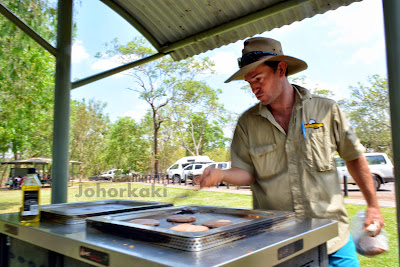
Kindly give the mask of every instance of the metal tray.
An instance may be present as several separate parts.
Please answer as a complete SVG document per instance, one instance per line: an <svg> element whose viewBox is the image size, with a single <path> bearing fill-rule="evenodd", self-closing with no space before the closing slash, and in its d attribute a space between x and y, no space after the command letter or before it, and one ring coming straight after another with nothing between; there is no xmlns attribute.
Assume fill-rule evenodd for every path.
<svg viewBox="0 0 400 267"><path fill-rule="evenodd" d="M65 224L72 224L85 223L86 218L93 216L112 214L131 211L143 210L166 207L173 206L173 203L153 202L143 201L111 199L113 200L105 200L85 202L79 202L56 204L40 206L42 220L50 221Z"/></svg>
<svg viewBox="0 0 400 267"><path fill-rule="evenodd" d="M143 241L147 241L173 248L189 251L199 251L217 246L276 228L294 222L295 218L294 212L280 211L269 211L245 209L222 207L192 205L187 206L171 207L145 211L124 213L113 215L93 217L87 219L87 227L93 228L107 233L121 236ZM196 221L191 224L200 225L207 221L218 219L226 219L231 220L233 224L200 232L180 232L169 229L177 224L166 220L167 217L176 214L191 214L196 217ZM149 226L132 223L128 221L139 218L154 219L160 220L160 226Z"/></svg>

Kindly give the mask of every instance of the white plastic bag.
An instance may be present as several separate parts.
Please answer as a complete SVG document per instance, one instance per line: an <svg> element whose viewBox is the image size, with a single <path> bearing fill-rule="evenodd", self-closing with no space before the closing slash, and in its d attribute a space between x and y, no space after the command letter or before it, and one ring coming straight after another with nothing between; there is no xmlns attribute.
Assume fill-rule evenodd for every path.
<svg viewBox="0 0 400 267"><path fill-rule="evenodd" d="M375 232L377 229L377 225L373 224L364 229L364 224L366 213L365 211L359 211L351 222L350 229L352 235L356 246L357 253L364 256L374 256L380 254L389 250L388 239L386 231L382 229L379 235L371 236L376 234ZM376 222L378 225L379 223L377 220Z"/></svg>

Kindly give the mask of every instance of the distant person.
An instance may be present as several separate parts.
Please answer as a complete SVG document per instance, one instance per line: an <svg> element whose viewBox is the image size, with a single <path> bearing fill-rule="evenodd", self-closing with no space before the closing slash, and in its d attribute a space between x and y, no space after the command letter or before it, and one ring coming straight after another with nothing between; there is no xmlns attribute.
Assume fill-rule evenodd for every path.
<svg viewBox="0 0 400 267"><path fill-rule="evenodd" d="M19 189L20 185L20 182L22 178L19 176L17 178L16 176L13 180L12 187L12 189Z"/></svg>
<svg viewBox="0 0 400 267"><path fill-rule="evenodd" d="M384 223L379 207L371 174L366 160L362 154L365 150L358 139L339 107L333 100L311 94L309 90L289 83L287 76L297 73L307 68L307 64L302 60L284 55L280 42L267 38L258 37L245 40L242 57L238 59L240 69L226 81L243 80L247 81L259 102L242 114L237 123L231 146L232 169L222 170L215 168L207 168L200 179L202 187L213 186L221 182L237 185L251 185L253 193L253 207L257 209L294 211L298 216L329 219L338 221L339 236L327 241L330 266L359 266L354 243L349 232L349 221L337 175L334 157L336 150L346 163L348 170L360 188L368 204L365 226L379 222L378 234Z"/></svg>

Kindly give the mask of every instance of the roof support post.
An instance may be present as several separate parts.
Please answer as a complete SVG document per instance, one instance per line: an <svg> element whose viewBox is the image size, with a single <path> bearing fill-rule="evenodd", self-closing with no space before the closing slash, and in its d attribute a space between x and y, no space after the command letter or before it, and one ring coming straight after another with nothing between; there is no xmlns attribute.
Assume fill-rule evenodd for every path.
<svg viewBox="0 0 400 267"><path fill-rule="evenodd" d="M393 156L395 171L395 188L396 198L397 220L397 231L400 232L400 152L400 105L398 104L400 100L400 76L398 75L399 71L400 53L400 17L397 15L400 14L400 2L396 0L383 0L384 21L385 27L386 46L387 56L388 82L390 105L392 134ZM400 243L400 234L398 237L398 243Z"/></svg>
<svg viewBox="0 0 400 267"><path fill-rule="evenodd" d="M67 195L69 167L69 133L71 77L71 57L72 35L72 18L73 0L58 0L58 15L57 38L57 49L58 53L56 59L55 88L54 121L53 152L52 179L52 189L51 204L67 202Z"/></svg>

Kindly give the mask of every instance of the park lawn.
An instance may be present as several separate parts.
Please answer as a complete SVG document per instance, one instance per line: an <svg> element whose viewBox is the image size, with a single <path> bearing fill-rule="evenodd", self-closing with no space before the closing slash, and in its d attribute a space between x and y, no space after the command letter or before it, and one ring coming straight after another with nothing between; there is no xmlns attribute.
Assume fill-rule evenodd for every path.
<svg viewBox="0 0 400 267"><path fill-rule="evenodd" d="M252 204L252 198L250 195L205 191L172 188L159 185L152 186L139 184L119 183L76 183L72 186L68 187L68 202L78 202L111 199L140 200L162 202L173 202L175 206L195 204L199 205L222 206L232 207L251 208ZM360 265L373 267L380 266L399 266L399 260L397 238L397 232L396 209L382 207L381 210L385 219L386 224L385 228L388 234L390 250L386 253L370 258L359 255ZM17 212L21 204L22 194L21 190L8 190L2 189L0 192L0 213L4 213ZM50 204L51 198L51 188L41 188L41 205ZM353 205L345 204L351 220L358 211L365 209L365 205ZM135 187L135 191L129 195L128 191L132 192Z"/></svg>

